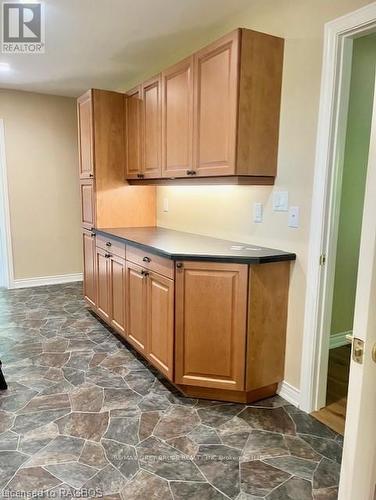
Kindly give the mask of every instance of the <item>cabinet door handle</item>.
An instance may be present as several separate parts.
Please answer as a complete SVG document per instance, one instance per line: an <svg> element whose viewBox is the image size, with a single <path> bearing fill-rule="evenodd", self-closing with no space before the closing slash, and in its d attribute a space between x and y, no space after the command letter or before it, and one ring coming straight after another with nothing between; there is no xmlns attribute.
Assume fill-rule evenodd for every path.
<svg viewBox="0 0 376 500"><path fill-rule="evenodd" d="M110 258L111 256L111 254L107 253L105 254L105 258Z"/></svg>
<svg viewBox="0 0 376 500"><path fill-rule="evenodd" d="M196 175L196 171L194 170L187 170L186 173L188 175Z"/></svg>
<svg viewBox="0 0 376 500"><path fill-rule="evenodd" d="M112 243L108 241L107 243L106 241L106 246L109 247L113 246L112 245Z"/></svg>
<svg viewBox="0 0 376 500"><path fill-rule="evenodd" d="M151 259L149 257L145 256L144 258L143 256L143 261L149 263L151 262Z"/></svg>
<svg viewBox="0 0 376 500"><path fill-rule="evenodd" d="M93 172L92 174L91 172L89 175L90 178L93 178L94 176Z"/></svg>
<svg viewBox="0 0 376 500"><path fill-rule="evenodd" d="M149 276L149 272L142 270L141 273L142 276L145 277Z"/></svg>
<svg viewBox="0 0 376 500"><path fill-rule="evenodd" d="M95 232L91 232L91 237L95 237L96 235L96 233Z"/></svg>
<svg viewBox="0 0 376 500"><path fill-rule="evenodd" d="M143 179L144 178L144 174L140 173L138 173L137 176L139 179Z"/></svg>
<svg viewBox="0 0 376 500"><path fill-rule="evenodd" d="M176 266L178 269L182 269L183 267L183 263L182 262L178 262L176 265Z"/></svg>

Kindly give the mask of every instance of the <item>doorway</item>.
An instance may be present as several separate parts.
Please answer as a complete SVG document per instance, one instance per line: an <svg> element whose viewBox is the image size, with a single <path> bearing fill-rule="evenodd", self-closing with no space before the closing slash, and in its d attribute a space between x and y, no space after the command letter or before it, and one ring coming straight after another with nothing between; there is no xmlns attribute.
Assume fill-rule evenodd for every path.
<svg viewBox="0 0 376 500"><path fill-rule="evenodd" d="M353 43L344 151L341 180L339 188L339 205L337 233L332 239L336 257L326 264L334 275L333 291L328 313L330 317L329 328L324 334L329 335L329 346L325 406L312 414L317 418L337 432L344 434L351 351L351 341L353 328L361 233L369 151L376 65L376 34L374 33L355 39Z"/></svg>

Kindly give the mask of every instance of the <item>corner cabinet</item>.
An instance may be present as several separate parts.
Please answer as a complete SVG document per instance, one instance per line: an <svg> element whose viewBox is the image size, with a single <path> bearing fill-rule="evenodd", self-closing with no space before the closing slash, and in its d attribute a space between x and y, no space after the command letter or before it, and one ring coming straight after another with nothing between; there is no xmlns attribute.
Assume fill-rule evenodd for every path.
<svg viewBox="0 0 376 500"><path fill-rule="evenodd" d="M143 122L139 128L139 138L144 146L144 168L138 175L138 183L152 179L164 181L186 178L226 178L229 183L272 184L277 171L277 160L284 40L280 38L246 29L237 29L166 70L150 81L139 85L143 89L140 94ZM128 169L127 179L135 179L133 172ZM130 125L127 133L133 136L135 132Z"/></svg>
<svg viewBox="0 0 376 500"><path fill-rule="evenodd" d="M210 262L180 262L176 274L176 375L175 380L177 384L229 390L244 390L245 374L245 356L248 266L236 264L221 264Z"/></svg>

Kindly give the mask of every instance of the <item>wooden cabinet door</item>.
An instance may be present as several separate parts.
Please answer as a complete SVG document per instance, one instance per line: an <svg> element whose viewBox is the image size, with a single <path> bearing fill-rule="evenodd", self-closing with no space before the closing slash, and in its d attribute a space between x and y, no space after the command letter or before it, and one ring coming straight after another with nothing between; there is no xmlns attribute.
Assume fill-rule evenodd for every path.
<svg viewBox="0 0 376 500"><path fill-rule="evenodd" d="M146 330L147 326L147 280L142 267L127 261L126 266L126 336L130 343L140 352L146 354L146 350L147 334Z"/></svg>
<svg viewBox="0 0 376 500"><path fill-rule="evenodd" d="M80 178L88 178L94 176L93 138L92 119L93 121L92 102L92 96L91 91L89 91L77 100L78 127L79 157Z"/></svg>
<svg viewBox="0 0 376 500"><path fill-rule="evenodd" d="M143 111L143 122L142 126L143 132L143 169L142 173L145 178L156 178L161 177L161 78L159 74L158 76L144 83L142 87Z"/></svg>
<svg viewBox="0 0 376 500"><path fill-rule="evenodd" d="M95 203L94 180L81 180L80 183L81 212L82 220L82 226L88 229L91 229L95 227Z"/></svg>
<svg viewBox="0 0 376 500"><path fill-rule="evenodd" d="M147 279L147 354L151 363L169 379L173 381L173 369L174 327L174 281L151 271Z"/></svg>
<svg viewBox="0 0 376 500"><path fill-rule="evenodd" d="M193 56L181 62L180 62L162 73L162 177L183 177L187 176L187 171L192 170L192 165L193 157L192 153L193 141Z"/></svg>
<svg viewBox="0 0 376 500"><path fill-rule="evenodd" d="M127 96L125 100L125 150L126 172L126 178L130 179L139 177L142 172L142 100L141 87L139 86L126 94Z"/></svg>
<svg viewBox="0 0 376 500"><path fill-rule="evenodd" d="M83 277L84 297L90 306L95 307L96 305L96 244L95 233L84 229L82 234L83 240L83 258L84 262L83 273Z"/></svg>
<svg viewBox="0 0 376 500"><path fill-rule="evenodd" d="M175 311L176 315L175 383L179 384L231 390L243 390L245 383L245 363L248 265L206 262L184 262L182 268L178 268L176 274L176 300Z"/></svg>
<svg viewBox="0 0 376 500"><path fill-rule="evenodd" d="M109 258L107 253L102 249L96 246L96 265L97 287L97 311L108 323L110 319L110 291L109 268Z"/></svg>
<svg viewBox="0 0 376 500"><path fill-rule="evenodd" d="M120 334L125 334L125 294L126 284L125 280L126 274L126 267L124 259L115 255L111 255L109 259L110 292L110 318L111 324Z"/></svg>
<svg viewBox="0 0 376 500"><path fill-rule="evenodd" d="M194 168L196 175L205 176L231 175L235 174L236 148L236 133L237 111L239 43L239 32L236 31L196 53L194 57L194 76L195 82L194 97L195 101L194 108Z"/></svg>

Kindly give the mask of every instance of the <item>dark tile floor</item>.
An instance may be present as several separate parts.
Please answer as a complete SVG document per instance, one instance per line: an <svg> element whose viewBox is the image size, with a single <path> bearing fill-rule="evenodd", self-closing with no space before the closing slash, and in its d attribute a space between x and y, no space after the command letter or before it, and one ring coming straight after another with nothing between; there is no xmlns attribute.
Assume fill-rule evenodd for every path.
<svg viewBox="0 0 376 500"><path fill-rule="evenodd" d="M46 497L65 498L76 495L128 500L137 499L260 499L336 499L342 449L341 437L314 419L277 397L251 405L232 404L183 398L143 363L85 308L80 283L0 292L0 355L10 390L0 393L0 490L5 497L15 492L45 492Z"/></svg>

